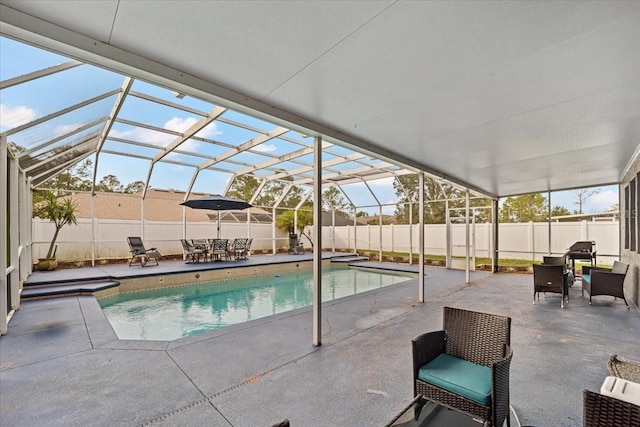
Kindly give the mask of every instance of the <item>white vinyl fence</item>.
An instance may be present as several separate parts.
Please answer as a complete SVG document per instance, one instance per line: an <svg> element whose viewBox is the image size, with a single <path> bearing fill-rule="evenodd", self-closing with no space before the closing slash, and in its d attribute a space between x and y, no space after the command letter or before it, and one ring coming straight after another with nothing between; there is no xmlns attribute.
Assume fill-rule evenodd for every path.
<svg viewBox="0 0 640 427"><path fill-rule="evenodd" d="M57 240L57 258L61 260L92 260L92 226L95 234L95 259L128 257L129 250L126 240L126 236L141 236L147 247L157 247L162 254L182 254L180 240L184 234L183 222L167 222L145 221L143 226L140 221L96 219L93 225L90 219L80 219L77 226L68 226L62 229ZM551 247L549 248L549 223L511 223L499 224L499 258L539 260L550 252L561 256L575 241L588 240L595 241L599 262L611 263L619 257L619 222L573 222L551 223ZM418 225L369 225L356 227L350 226L323 227L323 249L331 250L368 250L418 253ZM271 252L274 246L279 249L288 248L288 234L276 228L276 243L273 243L273 225L266 224L223 223L221 229L221 238L253 237L252 250L266 250ZM471 226L472 257L491 257L492 224L482 223ZM33 258L45 257L54 229L50 221L33 218ZM445 225L425 225L425 254L446 255L446 243L447 233ZM186 238L215 238L217 232L216 223L212 222L186 223ZM465 224L451 224L451 246L453 257L465 255ZM301 239L305 247L311 247L306 239Z"/></svg>
<svg viewBox="0 0 640 427"><path fill-rule="evenodd" d="M187 223L185 228L182 222L145 221L143 226L140 221L125 220L95 219L93 225L91 219L78 219L78 226L65 226L60 232L56 242L58 248L56 257L60 260L92 260L92 227L95 234L95 259L114 258L125 258L130 254L126 238L130 236L141 236L147 248L156 247L162 255L179 254L183 252L180 239L217 238L217 222L199 222ZM237 237L253 237L252 250L272 250L272 224L267 224L221 223L221 238L233 239ZM55 229L51 221L33 218L33 259L45 257ZM277 247L288 246L288 235L280 230L276 230Z"/></svg>
<svg viewBox="0 0 640 427"><path fill-rule="evenodd" d="M543 256L548 254L563 255L572 244L578 241L595 241L598 262L611 263L619 258L620 245L619 236L619 222L607 221L583 221L579 222L551 222L551 242L549 246L549 226L548 222L538 223L500 223L499 228L499 258L508 258L534 260L541 261ZM359 226L323 227L323 248L346 248L353 249L355 243L360 250L403 252L418 254L418 225L383 225L382 230L376 225ZM492 224L482 223L471 226L470 238L472 250L476 257L491 257L492 246ZM446 242L447 236L446 225L425 225L425 254L446 255ZM451 224L451 239L452 253L453 257L465 255L465 224Z"/></svg>

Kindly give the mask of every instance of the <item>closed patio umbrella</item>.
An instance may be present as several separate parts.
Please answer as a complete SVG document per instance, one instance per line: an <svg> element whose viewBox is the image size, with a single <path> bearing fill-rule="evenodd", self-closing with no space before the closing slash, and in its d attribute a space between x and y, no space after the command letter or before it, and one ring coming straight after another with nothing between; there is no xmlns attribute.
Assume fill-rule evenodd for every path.
<svg viewBox="0 0 640 427"><path fill-rule="evenodd" d="M243 210L253 206L252 205L242 200L235 199L218 195L215 195L207 197L189 200L186 201L180 204L195 209L202 209L219 211L228 210ZM217 237L220 238L220 212L218 212Z"/></svg>

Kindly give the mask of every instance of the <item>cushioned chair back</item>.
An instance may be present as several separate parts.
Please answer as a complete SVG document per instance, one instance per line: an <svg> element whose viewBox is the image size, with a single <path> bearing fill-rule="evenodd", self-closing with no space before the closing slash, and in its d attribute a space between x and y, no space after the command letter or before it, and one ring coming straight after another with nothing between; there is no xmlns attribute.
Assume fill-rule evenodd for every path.
<svg viewBox="0 0 640 427"><path fill-rule="evenodd" d="M547 288L558 288L558 291L561 291L563 286L564 274L563 267L560 265L543 265L533 264L533 270L534 284L536 287Z"/></svg>
<svg viewBox="0 0 640 427"><path fill-rule="evenodd" d="M628 269L628 264L617 261L614 261L611 272L613 273L620 274L626 274Z"/></svg>
<svg viewBox="0 0 640 427"><path fill-rule="evenodd" d="M505 356L505 345L510 344L510 329L511 319L507 317L453 308L445 306L443 323L446 336L446 345L445 352L452 356L467 360L480 365L489 366L495 361L501 359Z"/></svg>

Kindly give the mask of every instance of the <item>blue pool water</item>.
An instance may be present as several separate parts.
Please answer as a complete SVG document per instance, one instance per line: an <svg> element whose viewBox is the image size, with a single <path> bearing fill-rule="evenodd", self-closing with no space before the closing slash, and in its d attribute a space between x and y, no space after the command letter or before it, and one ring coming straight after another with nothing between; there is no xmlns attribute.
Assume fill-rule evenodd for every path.
<svg viewBox="0 0 640 427"><path fill-rule="evenodd" d="M312 270L218 282L214 282L124 294L101 299L99 303L120 339L143 340L172 340L279 313L311 305L313 292ZM323 268L322 288L322 301L328 301L409 280L415 275L348 268Z"/></svg>

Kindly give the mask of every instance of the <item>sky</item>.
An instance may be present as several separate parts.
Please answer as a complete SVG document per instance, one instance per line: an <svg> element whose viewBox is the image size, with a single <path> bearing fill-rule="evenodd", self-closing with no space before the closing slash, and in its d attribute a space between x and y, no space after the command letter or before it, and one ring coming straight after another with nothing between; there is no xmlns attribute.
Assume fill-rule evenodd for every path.
<svg viewBox="0 0 640 427"><path fill-rule="evenodd" d="M124 80L122 76L100 68L84 65L48 77L0 90L0 133L88 99L121 87ZM130 157L101 153L98 162L97 179L109 174L115 175L123 185L136 181L146 181L150 162L134 156L152 157L176 137L148 128L115 123L110 137L136 141L149 146L133 146L112 140L106 141L103 150L126 151ZM0 36L0 81L66 62L70 59ZM48 122L28 132L11 135L9 140L30 148L54 135L63 135L70 130L109 114L116 98L114 94L88 106ZM197 114L161 105L142 98L129 96L118 116L155 127L180 132L185 131L200 118ZM363 183L343 186L343 190L358 209L376 215L378 211L377 203L392 204L398 199L393 188L393 178L367 182L374 196ZM149 184L155 188L187 190L194 172L194 167L175 164L156 163ZM261 135L260 133L221 122L214 122L199 132L199 136L235 146ZM179 100L167 89L136 80L131 90L176 103L198 111L210 112L215 105L187 96ZM203 170L197 177L192 192L223 193L232 174L221 172ZM614 185L598 188L596 193L587 199L583 211L587 213L603 212L618 203L618 188ZM214 157L230 149L199 141L190 140L180 146L180 150L199 153ZM264 154L281 155L303 147L279 138L274 139L256 148ZM223 113L225 119L246 124L265 131L274 129L276 125L233 111ZM572 211L577 210L575 191L552 192L551 206L563 206ZM250 165L257 164L269 159L257 153L246 152L233 158ZM171 153L166 158L194 165L202 163L205 159L186 154ZM309 145L310 139L291 131L284 135L290 139ZM352 153L349 149L335 146L331 148L336 156ZM300 164L277 165L287 170L299 168ZM383 207L383 214L393 214L395 206ZM87 130L87 133L102 129L103 123ZM239 170L241 166L226 163L224 167ZM327 160L335 156L327 154L323 160ZM352 167L345 164L335 169ZM312 162L306 155L304 161Z"/></svg>

